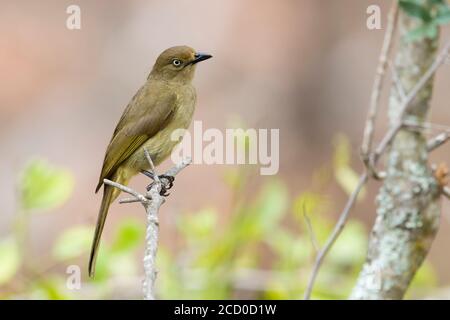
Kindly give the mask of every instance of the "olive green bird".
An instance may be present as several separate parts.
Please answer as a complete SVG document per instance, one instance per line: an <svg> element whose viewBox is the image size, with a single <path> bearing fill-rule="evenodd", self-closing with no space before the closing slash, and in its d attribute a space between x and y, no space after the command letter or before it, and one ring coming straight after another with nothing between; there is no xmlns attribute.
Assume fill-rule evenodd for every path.
<svg viewBox="0 0 450 320"><path fill-rule="evenodd" d="M175 129L187 129L191 123L196 101L196 91L192 84L197 63L212 57L208 54L197 53L194 49L186 46L176 46L166 50L159 55L145 83L136 93L126 108L116 127L111 140L107 148L96 192L101 188L104 179L108 179L126 186L132 177L141 172L148 174L149 165L144 154L144 147L148 150L155 166L159 164L168 157L180 140L172 142L171 135ZM89 262L89 276L93 276L95 272L95 263L101 237L110 204L118 197L121 191L108 185L104 185L102 202L98 216Z"/></svg>

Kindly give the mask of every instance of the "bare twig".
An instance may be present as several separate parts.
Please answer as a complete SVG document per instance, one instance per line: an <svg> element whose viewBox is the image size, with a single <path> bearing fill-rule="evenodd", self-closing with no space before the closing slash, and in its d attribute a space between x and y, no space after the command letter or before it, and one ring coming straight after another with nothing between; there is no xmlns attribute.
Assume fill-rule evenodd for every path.
<svg viewBox="0 0 450 320"><path fill-rule="evenodd" d="M312 273L309 280L308 285L304 295L304 300L310 299L315 280L325 257L342 231L348 218L349 213L355 202L360 192L368 179L368 175L366 171L360 177L357 186L351 195L347 202L345 207L340 216L339 219L326 243L318 253L316 257Z"/></svg>
<svg viewBox="0 0 450 320"><path fill-rule="evenodd" d="M151 187L146 193L145 196L128 187L112 181L105 179L104 183L114 187L133 196L132 198L121 199L120 203L126 203L139 202L145 207L147 218L146 241L144 257L143 261L145 274L143 284L143 289L144 299L149 300L154 300L154 284L156 279L157 273L155 266L156 255L158 246L159 232L158 212L160 207L165 201L165 197L160 194L162 187L166 185L166 180L162 181L159 178L156 172L151 158L147 150L144 148L144 153L154 177L154 182ZM174 176L191 163L191 159L187 158L169 170L164 174L167 176Z"/></svg>
<svg viewBox="0 0 450 320"><path fill-rule="evenodd" d="M372 94L371 104L369 108L369 113L364 134L362 149L363 159L370 159L366 163L368 170L372 169L371 173L376 173L375 168L376 163L403 125L404 118L409 106L419 92L427 83L446 59L450 48L450 43L449 41L430 67L412 89L401 102L399 117L397 122L391 127L372 154L370 154L370 148L373 138L373 129L374 121L376 116L379 97L379 92L381 85L377 85L379 76L376 77L374 88ZM369 176L367 171L361 175L357 186L347 202L332 233L324 246L317 255L304 297L305 299L309 299L319 270L325 257L340 234L348 218L349 213L355 202L359 193L367 181ZM396 0L394 6L391 10L390 16L397 16L396 10L397 2ZM390 18L391 23L395 22L396 18ZM382 62L385 68L386 62ZM384 73L384 70L381 74L381 79ZM384 61L381 56L380 61ZM390 26L387 31L391 30ZM387 45L383 44L383 48ZM378 70L376 74L380 74Z"/></svg>
<svg viewBox="0 0 450 320"><path fill-rule="evenodd" d="M447 56L450 49L450 40L444 47L428 70L425 73L402 102L400 107L400 111L397 122L391 127L378 146L371 157L372 163L375 163L378 159L384 152L393 139L404 124L404 117L407 111L410 104L414 100L418 93L427 83L435 73L440 66L445 62Z"/></svg>
<svg viewBox="0 0 450 320"><path fill-rule="evenodd" d="M381 94L384 77L386 71L389 53L392 47L392 39L396 28L398 16L398 2L395 0L389 13L387 26L380 55L372 90L368 114L364 131L362 147L361 148L363 159L367 159L370 152L373 140L374 128L376 118Z"/></svg>
<svg viewBox="0 0 450 320"><path fill-rule="evenodd" d="M398 2L394 1L389 13L387 26L380 55L372 91L366 123L363 136L363 140L361 150L363 161L366 166L366 171L360 176L358 184L356 188L351 195L346 204L332 233L328 239L324 247L318 252L308 284L307 288L304 295L304 299L310 299L315 280L324 259L344 227L351 209L364 185L368 181L369 174L377 179L382 176L376 172L375 165L376 161L370 162L370 154L373 141L374 127L377 114L385 74L388 63L388 58L392 45L393 36L396 28L398 16Z"/></svg>
<svg viewBox="0 0 450 320"><path fill-rule="evenodd" d="M303 213L304 217L307 227L308 232L310 236L311 242L317 254L318 251L319 253L320 247L315 234L310 220L307 214L306 209L304 204L303 209Z"/></svg>
<svg viewBox="0 0 450 320"><path fill-rule="evenodd" d="M443 132L450 133L450 126L427 122L425 123L419 123L415 121L407 121L405 120L403 125L405 126L403 127L410 129L420 131L426 130L431 132L432 131L439 131Z"/></svg>
<svg viewBox="0 0 450 320"><path fill-rule="evenodd" d="M119 200L119 203L122 204L132 203L141 202L139 199L130 197L131 198L124 198Z"/></svg>
<svg viewBox="0 0 450 320"><path fill-rule="evenodd" d="M436 149L446 143L450 138L450 133L448 132L443 132L434 137L427 142L427 151L430 152Z"/></svg>
<svg viewBox="0 0 450 320"><path fill-rule="evenodd" d="M103 180L105 184L109 185L118 189L133 196L141 202L145 203L148 199L143 195L128 187L110 180L109 179L105 179Z"/></svg>

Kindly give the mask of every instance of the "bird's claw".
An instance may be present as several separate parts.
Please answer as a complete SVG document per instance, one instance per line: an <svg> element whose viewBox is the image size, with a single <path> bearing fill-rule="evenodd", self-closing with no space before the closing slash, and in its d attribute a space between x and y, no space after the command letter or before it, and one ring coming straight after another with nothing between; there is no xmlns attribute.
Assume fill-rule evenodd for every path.
<svg viewBox="0 0 450 320"><path fill-rule="evenodd" d="M175 177L174 176L164 175L165 174L158 176L160 180L165 179L168 181L167 185L165 186L167 190L171 189L173 187L173 183L175 179Z"/></svg>
<svg viewBox="0 0 450 320"><path fill-rule="evenodd" d="M173 183L176 177L172 176L166 175L162 174L164 175L159 175L158 177L161 182L161 188L160 195L165 197L171 194L167 192L167 191L173 187ZM142 173L148 177L154 180L154 175L153 173L149 171L143 170ZM152 182L151 184L146 187L147 191L150 191L153 186L154 186L155 182Z"/></svg>

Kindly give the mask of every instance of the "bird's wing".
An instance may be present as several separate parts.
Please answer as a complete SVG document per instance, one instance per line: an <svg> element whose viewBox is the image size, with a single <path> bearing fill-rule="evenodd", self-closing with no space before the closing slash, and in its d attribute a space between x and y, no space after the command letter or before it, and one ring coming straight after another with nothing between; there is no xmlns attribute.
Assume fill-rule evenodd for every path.
<svg viewBox="0 0 450 320"><path fill-rule="evenodd" d="M149 139L162 129L169 122L176 104L177 94L168 94L170 95L158 96L153 98L147 98L148 102L144 101L137 101L140 99L135 96L127 107L118 124L106 152L104 161L96 192L98 191L103 183L103 179L111 177L120 165L141 146ZM142 103L149 103L149 106L143 106ZM145 114L142 114L141 110L145 110Z"/></svg>

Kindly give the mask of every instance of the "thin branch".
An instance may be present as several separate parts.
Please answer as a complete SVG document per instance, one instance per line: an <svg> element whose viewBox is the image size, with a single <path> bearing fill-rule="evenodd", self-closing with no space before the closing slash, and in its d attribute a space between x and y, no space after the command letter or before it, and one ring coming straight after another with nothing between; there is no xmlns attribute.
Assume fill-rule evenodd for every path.
<svg viewBox="0 0 450 320"><path fill-rule="evenodd" d="M390 128L388 132L384 137L376 149L371 158L372 163L376 163L379 157L383 154L387 147L392 141L398 132L404 124L404 117L407 111L410 104L415 98L419 92L427 83L435 73L440 66L446 61L446 58L450 49L450 40L445 46L443 50L438 55L433 63L430 67L421 78L402 102L401 104L399 116L397 122Z"/></svg>
<svg viewBox="0 0 450 320"><path fill-rule="evenodd" d="M103 179L104 183L111 186L116 188L135 197L136 199L140 199L138 200L143 203L147 201L147 198L143 195L128 187L108 179Z"/></svg>
<svg viewBox="0 0 450 320"><path fill-rule="evenodd" d="M445 62L450 48L450 43L449 41L430 67L421 78L402 102L401 104L398 122L393 126L389 130L375 150L370 156L370 164L374 169L376 163L403 125L403 119L411 102L412 102L418 93L432 77L440 66ZM359 193L369 178L367 170L360 177L358 184L356 188L350 197L332 233L326 243L317 256L315 262L311 276L308 283L308 286L305 292L304 298L309 299L319 270L326 255L340 234L348 218L349 213L355 202ZM373 130L369 128L366 137L363 141L363 157L365 149L370 150L368 147L372 138ZM369 113L368 125L366 122L366 127L373 125L374 118L370 117L372 109ZM376 114L376 106L375 108L375 116ZM374 86L375 90L378 88Z"/></svg>
<svg viewBox="0 0 450 320"><path fill-rule="evenodd" d="M424 123L420 123L413 121L404 121L403 126L409 129L414 129L419 131L423 130L434 131L432 130L439 131L450 133L450 126L433 123L428 122Z"/></svg>
<svg viewBox="0 0 450 320"><path fill-rule="evenodd" d="M306 209L304 204L303 209L303 213L304 217L307 227L308 233L310 237L311 242L317 254L318 251L319 253L320 247L315 234L310 220L308 215L307 214Z"/></svg>
<svg viewBox="0 0 450 320"><path fill-rule="evenodd" d="M315 280L324 259L344 227L351 209L353 206L360 192L368 179L368 172L375 177L379 177L374 166L375 162L371 163L369 157L373 141L374 129L382 88L384 77L388 63L388 58L392 45L393 36L396 28L398 17L398 2L394 1L389 13L387 26L380 55L372 91L366 123L363 136L363 140L361 149L362 157L367 169L360 177L356 188L351 195L346 204L332 233L328 239L324 247L321 249L316 257L312 273L309 280L307 288L305 292L304 299L310 299Z"/></svg>
<svg viewBox="0 0 450 320"><path fill-rule="evenodd" d="M104 178L104 183L114 187L133 196L133 197L120 200L120 203L127 203L140 202L146 210L147 222L145 251L143 261L145 274L143 284L143 289L144 299L149 300L154 300L154 284L156 279L157 273L155 266L156 256L158 247L159 231L158 213L161 206L165 201L165 197L159 193L165 185L166 179L163 181L160 180L157 174L152 160L147 150L144 148L144 153L147 160L154 175L154 182L151 187L146 193L145 196L128 187ZM191 159L189 157L167 171L165 175L170 176L174 176L191 163Z"/></svg>
<svg viewBox="0 0 450 320"><path fill-rule="evenodd" d="M450 133L448 132L443 132L434 137L427 142L427 151L430 152L438 148L444 144L449 140L450 140Z"/></svg>
<svg viewBox="0 0 450 320"><path fill-rule="evenodd" d="M154 181L158 183L160 182L159 179L158 175L156 173L155 167L150 155L147 149L144 146L144 153L147 160L149 164L151 172L154 174L153 179Z"/></svg>
<svg viewBox="0 0 450 320"><path fill-rule="evenodd" d="M119 203L122 204L132 203L141 202L139 199L131 197L132 198L124 198L119 200Z"/></svg>
<svg viewBox="0 0 450 320"><path fill-rule="evenodd" d="M360 177L357 186L353 192L348 200L344 209L341 214L337 223L334 228L332 233L323 247L317 254L312 273L309 280L307 288L304 295L305 300L311 299L310 298L312 291L317 275L325 257L342 231L348 219L349 214L351 209L356 201L359 194L368 179L368 175L366 171Z"/></svg>
<svg viewBox="0 0 450 320"><path fill-rule="evenodd" d="M363 137L363 141L361 149L363 159L367 159L370 152L373 140L374 128L376 118L381 94L384 77L387 67L388 57L392 47L392 40L396 28L398 16L398 2L394 1L389 13L387 25L382 47L374 80L368 113Z"/></svg>

